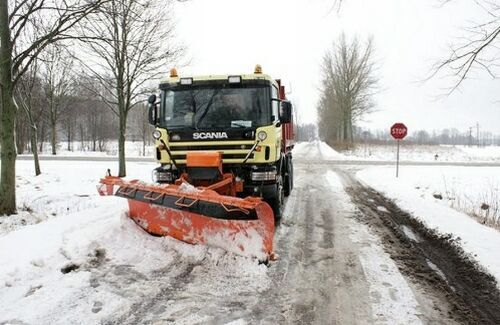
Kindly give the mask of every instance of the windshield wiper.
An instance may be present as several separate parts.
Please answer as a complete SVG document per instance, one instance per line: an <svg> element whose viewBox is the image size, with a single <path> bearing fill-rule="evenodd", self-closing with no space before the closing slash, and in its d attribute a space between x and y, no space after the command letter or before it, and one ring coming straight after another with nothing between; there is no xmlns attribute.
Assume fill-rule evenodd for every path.
<svg viewBox="0 0 500 325"><path fill-rule="evenodd" d="M195 127L191 125L174 125L172 126L166 126L167 129L172 130L177 130L187 128L195 130Z"/></svg>
<svg viewBox="0 0 500 325"><path fill-rule="evenodd" d="M212 95L210 99L207 103L204 111L200 118L196 122L196 114L195 117L195 126L196 130L198 130L198 126L203 120L206 116L208 112L209 109L213 103L215 96L221 91L218 89L216 89Z"/></svg>
<svg viewBox="0 0 500 325"><path fill-rule="evenodd" d="M246 125L233 122L231 122L231 127L235 127L234 126L242 128L248 128L248 126Z"/></svg>

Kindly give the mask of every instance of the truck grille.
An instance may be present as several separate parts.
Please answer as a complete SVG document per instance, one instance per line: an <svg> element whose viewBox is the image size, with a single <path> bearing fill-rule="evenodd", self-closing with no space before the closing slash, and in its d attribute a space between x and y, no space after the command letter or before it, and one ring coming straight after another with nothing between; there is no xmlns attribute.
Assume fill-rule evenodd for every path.
<svg viewBox="0 0 500 325"><path fill-rule="evenodd" d="M193 145L183 146L171 145L171 150L180 151L198 151L215 150L219 151L228 150L249 150L254 145L252 144L232 144L230 145L215 145L207 146Z"/></svg>
<svg viewBox="0 0 500 325"><path fill-rule="evenodd" d="M209 145L190 144L174 143L170 143L170 150L172 155L174 159L181 162L186 159L187 152L192 151L219 151L223 153L222 157L224 162L230 159L232 160L237 159L242 160L246 158L252 147L254 143L248 141L245 143L236 143ZM253 152L248 159L251 160L255 157Z"/></svg>

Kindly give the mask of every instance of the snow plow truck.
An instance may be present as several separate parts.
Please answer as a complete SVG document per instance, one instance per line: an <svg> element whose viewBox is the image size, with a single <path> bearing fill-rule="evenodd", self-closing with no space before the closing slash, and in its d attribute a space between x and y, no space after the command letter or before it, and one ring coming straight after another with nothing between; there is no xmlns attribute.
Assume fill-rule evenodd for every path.
<svg viewBox="0 0 500 325"><path fill-rule="evenodd" d="M99 192L103 195L115 195L128 199L130 217L145 230L153 235L168 236L193 244L203 244L220 247L237 254L255 257L262 261L274 259L273 242L275 223L282 215L284 197L289 195L293 187L292 151L294 140L292 105L285 97L285 89L280 80L276 80L263 73L261 67L257 65L253 74L180 77L175 69L170 70L170 77L159 84L160 96L150 95L149 100L149 122L156 128L153 134L156 144L156 158L160 166L153 170L153 185L136 180L128 181L109 175L100 181Z"/></svg>

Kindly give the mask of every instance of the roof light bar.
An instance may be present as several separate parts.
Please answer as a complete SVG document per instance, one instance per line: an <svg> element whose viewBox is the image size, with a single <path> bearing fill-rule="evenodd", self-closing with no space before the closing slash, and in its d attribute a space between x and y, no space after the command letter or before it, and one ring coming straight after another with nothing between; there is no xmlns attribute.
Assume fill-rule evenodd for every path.
<svg viewBox="0 0 500 325"><path fill-rule="evenodd" d="M193 78L180 78L180 84L183 85L192 85L193 81Z"/></svg>
<svg viewBox="0 0 500 325"><path fill-rule="evenodd" d="M241 76L229 76L228 78L228 82L231 84L240 83L242 82L242 80Z"/></svg>

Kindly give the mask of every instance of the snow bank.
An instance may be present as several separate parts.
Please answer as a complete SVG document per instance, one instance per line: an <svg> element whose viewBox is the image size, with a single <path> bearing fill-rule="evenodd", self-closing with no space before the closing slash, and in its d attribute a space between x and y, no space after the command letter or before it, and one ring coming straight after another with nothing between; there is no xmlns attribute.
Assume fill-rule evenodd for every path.
<svg viewBox="0 0 500 325"><path fill-rule="evenodd" d="M305 157L303 158L322 160L345 160L346 157L333 149L325 143L318 140L310 142L300 142L296 144L293 150L293 154L296 158Z"/></svg>
<svg viewBox="0 0 500 325"><path fill-rule="evenodd" d="M407 145L403 142L400 148L400 159L403 161L424 161L428 162L432 161L451 162L500 162L500 147L496 146L479 147L437 145ZM350 159L355 159L381 161L392 161L396 159L396 143L390 145L369 145L359 144L355 149L343 152L341 153Z"/></svg>
<svg viewBox="0 0 500 325"><path fill-rule="evenodd" d="M406 167L401 171L400 178L396 179L394 175L394 168L384 167L373 167L358 172L357 177L365 183L395 200L398 205L421 221L429 228L435 230L441 234L450 234L455 238L459 238L459 242L463 249L479 262L486 270L495 276L500 285L500 253L498 249L500 245L500 232L479 223L474 219L463 213L454 210L441 200L435 199L432 194L438 189L444 188L443 179L455 177L453 182L460 185L459 189L464 195L472 197L477 196L476 192L487 186L487 180L500 180L500 168L494 167L485 168L467 167Z"/></svg>
<svg viewBox="0 0 500 325"><path fill-rule="evenodd" d="M0 219L0 236L24 226L38 223L59 216L67 215L86 210L99 207L101 203L96 188L100 178L104 177L109 167L114 175L118 168L117 163L107 162L51 161L41 161L42 175L34 176L32 161L18 161L16 163L17 174L16 178L18 214ZM128 177L147 181L151 179L151 170L156 167L156 163L127 163Z"/></svg>
<svg viewBox="0 0 500 325"><path fill-rule="evenodd" d="M117 315L122 315L144 300L157 296L159 292L178 282L189 269L196 275L194 283L186 285L192 293L192 299L171 300L165 301L164 314L172 315L185 304L196 304L198 296L210 294L217 296L248 294L248 290L265 291L270 284L266 266L258 264L256 259L241 257L223 250L200 245L190 245L168 237L155 237L146 233L126 216L127 200L111 196L101 197L97 195L96 184L110 166L108 162L97 162L87 163L64 161L42 162L43 175L36 177L32 176L32 161L17 161L19 203L30 207L17 220L24 218L24 222L12 223L10 228L0 226L0 277L0 324L98 324L116 321ZM147 180L155 164L145 163L128 163L128 173L131 178ZM193 313L182 320L188 323L199 321ZM13 217L5 217L2 222Z"/></svg>
<svg viewBox="0 0 500 325"><path fill-rule="evenodd" d="M177 278L193 267L197 287L189 289L200 294L233 295L252 286L259 291L267 289L269 283L266 266L258 264L257 260L237 256L219 249L198 245L190 245L168 237L153 237L143 231L125 215L126 200L115 197L104 197L100 207L65 216L56 217L36 225L28 226L0 237L0 304L2 308L0 323L59 324L97 324L122 314L143 297L155 297L163 285L182 281ZM173 314L184 301L165 301L165 314ZM196 303L195 295L187 303Z"/></svg>

